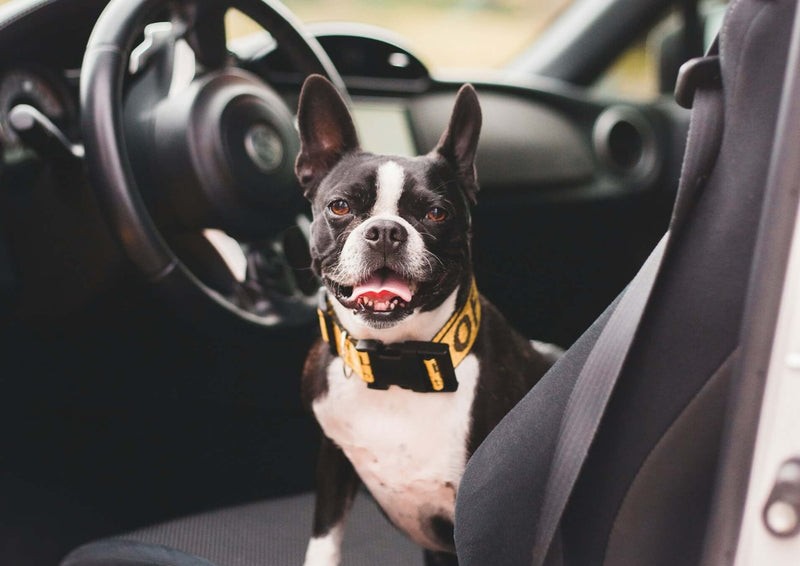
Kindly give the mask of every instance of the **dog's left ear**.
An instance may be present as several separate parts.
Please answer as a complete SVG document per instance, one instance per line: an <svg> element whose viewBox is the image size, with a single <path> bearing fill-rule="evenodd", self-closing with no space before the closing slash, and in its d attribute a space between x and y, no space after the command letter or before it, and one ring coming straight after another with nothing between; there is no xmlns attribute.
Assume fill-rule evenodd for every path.
<svg viewBox="0 0 800 566"><path fill-rule="evenodd" d="M343 98L332 84L320 75L310 75L306 80L301 91L297 117L301 148L295 164L295 172L304 192L305 198L311 199L318 185L345 153L359 149L359 144L354 124Z"/></svg>
<svg viewBox="0 0 800 566"><path fill-rule="evenodd" d="M474 162L482 123L482 114L475 89L469 84L465 84L458 92L448 126L434 150L448 160L457 171L468 199L474 206L476 202L478 187L477 176Z"/></svg>

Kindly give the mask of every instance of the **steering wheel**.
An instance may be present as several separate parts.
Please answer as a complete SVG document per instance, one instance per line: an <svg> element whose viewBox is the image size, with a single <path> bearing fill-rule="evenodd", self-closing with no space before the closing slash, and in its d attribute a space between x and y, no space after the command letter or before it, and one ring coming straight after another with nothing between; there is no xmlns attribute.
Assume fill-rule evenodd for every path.
<svg viewBox="0 0 800 566"><path fill-rule="evenodd" d="M324 51L282 4L273 0L112 0L98 19L88 43L81 70L81 123L90 177L112 229L133 265L173 304L204 325L233 319L268 328L307 323L314 315L311 302L245 283L247 299L211 287L199 278L197 264L190 266L176 254L174 242L187 234L197 235L210 228L222 231L242 242L268 242L292 224L304 205L292 168L299 146L293 114L276 91L241 66L227 47L224 17L229 8L239 9L266 30L301 74L322 73L347 97L344 83ZM180 70L175 61L188 59L192 68Z"/></svg>

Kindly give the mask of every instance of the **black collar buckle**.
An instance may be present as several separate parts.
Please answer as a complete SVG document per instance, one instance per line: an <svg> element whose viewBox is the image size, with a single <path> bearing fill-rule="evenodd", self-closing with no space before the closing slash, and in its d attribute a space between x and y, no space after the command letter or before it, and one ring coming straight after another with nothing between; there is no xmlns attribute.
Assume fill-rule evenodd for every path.
<svg viewBox="0 0 800 566"><path fill-rule="evenodd" d="M379 341L362 339L357 342L355 347L361 361L362 371L372 376L372 381L367 383L370 389L386 390L391 385L396 385L402 388L417 392L453 392L457 390L458 385L448 345L443 343L411 341L387 345Z"/></svg>

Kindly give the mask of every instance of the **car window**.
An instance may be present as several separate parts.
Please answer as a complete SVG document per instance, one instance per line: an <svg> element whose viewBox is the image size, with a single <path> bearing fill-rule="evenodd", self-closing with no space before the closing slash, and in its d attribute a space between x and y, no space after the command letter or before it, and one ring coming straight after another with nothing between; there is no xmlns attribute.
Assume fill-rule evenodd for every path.
<svg viewBox="0 0 800 566"><path fill-rule="evenodd" d="M675 11L671 11L626 49L596 82L593 86L594 91L600 95L644 101L651 100L660 94L659 75L659 59L660 49L667 37L679 33L682 23L680 16ZM713 41L720 27L728 3L718 0L710 0L701 4L700 8L703 24L703 49L707 49Z"/></svg>
<svg viewBox="0 0 800 566"><path fill-rule="evenodd" d="M345 21L375 25L391 30L404 38L410 49L431 69L475 67L500 68L526 48L572 0L283 0L287 7L305 23ZM242 35L256 29L240 14L232 12L228 19L228 28L231 35Z"/></svg>
<svg viewBox="0 0 800 566"><path fill-rule="evenodd" d="M602 96L608 96L643 101L651 100L659 94L657 58L649 46L646 38L641 38L626 49L598 80L593 87L595 93Z"/></svg>

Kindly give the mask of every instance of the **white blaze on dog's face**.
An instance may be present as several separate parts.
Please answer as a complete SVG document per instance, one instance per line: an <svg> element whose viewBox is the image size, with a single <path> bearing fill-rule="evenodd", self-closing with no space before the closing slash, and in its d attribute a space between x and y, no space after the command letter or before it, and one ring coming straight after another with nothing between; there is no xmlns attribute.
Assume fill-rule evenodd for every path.
<svg viewBox="0 0 800 566"><path fill-rule="evenodd" d="M362 151L359 147L353 122L342 99L330 83L320 76L311 76L303 87L298 114L301 148L296 164L296 172L313 211L311 242L312 267L339 303L352 311L359 321L372 328L392 327L413 313L432 311L441 305L459 286L467 288L471 276L469 205L474 203L477 189L474 161L481 121L480 109L474 90L467 84L459 92L450 123L436 148L427 155L411 158L377 155Z"/></svg>

